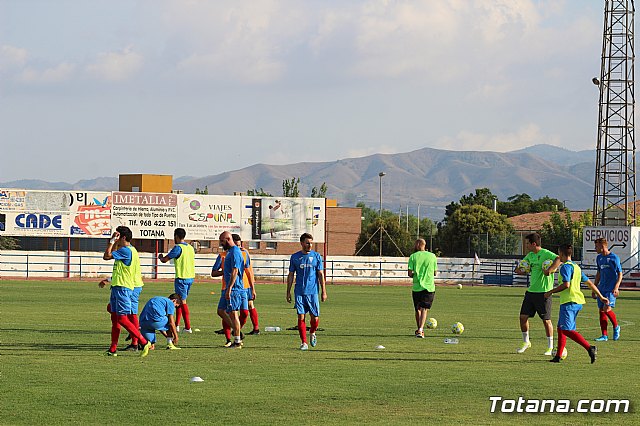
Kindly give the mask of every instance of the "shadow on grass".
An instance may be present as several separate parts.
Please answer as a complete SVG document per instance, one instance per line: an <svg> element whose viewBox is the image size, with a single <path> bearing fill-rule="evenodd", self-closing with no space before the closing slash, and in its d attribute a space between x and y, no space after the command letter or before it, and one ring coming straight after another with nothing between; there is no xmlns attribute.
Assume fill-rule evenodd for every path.
<svg viewBox="0 0 640 426"><path fill-rule="evenodd" d="M0 344L0 351L4 352L7 351L22 351L26 350L47 351L60 351L60 350L77 352L82 351L106 351L109 345L107 344L100 345L92 344L72 343L64 344L37 343L22 343Z"/></svg>
<svg viewBox="0 0 640 426"><path fill-rule="evenodd" d="M333 360L350 361L348 362L357 361L397 361L420 362L439 362L452 363L450 362L459 363L477 363L477 360L463 359L439 358L435 358L431 357L422 359L415 358L387 357L389 358L381 357L345 357L343 358L326 358ZM501 359L493 361L495 363L522 363L522 360L505 360Z"/></svg>
<svg viewBox="0 0 640 426"><path fill-rule="evenodd" d="M22 329L14 328L0 328L0 332L31 332L47 334L67 334L74 335L72 334L93 335L100 335L109 334L109 332L90 330L81 330L59 329L34 329L20 328Z"/></svg>

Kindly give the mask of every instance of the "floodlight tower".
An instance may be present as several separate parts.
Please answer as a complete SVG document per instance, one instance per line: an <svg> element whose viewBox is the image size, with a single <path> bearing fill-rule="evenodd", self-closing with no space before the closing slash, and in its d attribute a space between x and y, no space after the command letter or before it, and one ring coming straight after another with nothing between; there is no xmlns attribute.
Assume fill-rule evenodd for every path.
<svg viewBox="0 0 640 426"><path fill-rule="evenodd" d="M600 79L594 78L593 83L599 86L599 112L593 212L593 226L627 225L630 218L635 218L636 180L635 174L634 97L634 0L605 0L604 25Z"/></svg>

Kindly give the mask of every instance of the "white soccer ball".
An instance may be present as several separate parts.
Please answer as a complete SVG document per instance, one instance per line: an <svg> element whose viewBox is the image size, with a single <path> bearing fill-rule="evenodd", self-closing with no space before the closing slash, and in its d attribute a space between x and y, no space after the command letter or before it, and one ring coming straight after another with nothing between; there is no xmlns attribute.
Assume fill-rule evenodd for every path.
<svg viewBox="0 0 640 426"><path fill-rule="evenodd" d="M528 261L527 261L523 259L518 264L518 268L522 270L527 273L530 273L531 271L531 267Z"/></svg>
<svg viewBox="0 0 640 426"><path fill-rule="evenodd" d="M429 318L426 323L426 327L429 329L436 329L438 324L437 320L434 318Z"/></svg>
<svg viewBox="0 0 640 426"><path fill-rule="evenodd" d="M548 268L552 265L553 261L549 259L546 259L542 264L542 269L545 270L550 269Z"/></svg>
<svg viewBox="0 0 640 426"><path fill-rule="evenodd" d="M452 332L455 334L462 334L464 330L464 327L462 323L458 322L457 322L452 325Z"/></svg>
<svg viewBox="0 0 640 426"><path fill-rule="evenodd" d="M463 285L462 284L458 284L457 287L458 289L462 289L463 287Z"/></svg>
<svg viewBox="0 0 640 426"><path fill-rule="evenodd" d="M567 352L566 346L563 350L562 354L560 358L563 360L567 357L568 353ZM554 348L552 351L552 356L554 356L554 358L557 354L557 348Z"/></svg>

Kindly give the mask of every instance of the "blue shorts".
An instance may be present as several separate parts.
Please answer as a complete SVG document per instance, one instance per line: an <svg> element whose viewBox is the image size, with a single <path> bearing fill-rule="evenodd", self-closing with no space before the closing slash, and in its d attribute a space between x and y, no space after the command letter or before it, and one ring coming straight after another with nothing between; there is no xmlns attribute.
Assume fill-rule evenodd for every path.
<svg viewBox="0 0 640 426"><path fill-rule="evenodd" d="M174 291L181 297L183 301L186 301L191 287L195 279L185 279L175 278L174 283Z"/></svg>
<svg viewBox="0 0 640 426"><path fill-rule="evenodd" d="M584 305L576 303L567 303L560 305L559 318L557 328L568 331L572 331L576 330L576 319L578 314Z"/></svg>
<svg viewBox="0 0 640 426"><path fill-rule="evenodd" d="M611 308L615 308L616 298L611 290L611 292L604 292L601 290L602 295L609 300L610 304L608 306ZM598 308L601 309L607 306L599 299L595 299L597 300Z"/></svg>
<svg viewBox="0 0 640 426"><path fill-rule="evenodd" d="M224 290L221 292L221 296L220 296L217 308L219 310L225 310L225 312L228 305L226 298L226 290Z"/></svg>
<svg viewBox="0 0 640 426"><path fill-rule="evenodd" d="M139 298L142 291L143 287L134 287L131 297L131 307L133 314L137 314L139 310Z"/></svg>
<svg viewBox="0 0 640 426"><path fill-rule="evenodd" d="M115 313L118 315L128 315L133 313L132 306L132 296L133 290L125 287L119 286L112 286L111 291L110 298L111 312Z"/></svg>
<svg viewBox="0 0 640 426"><path fill-rule="evenodd" d="M245 289L247 293L247 300L250 301L255 299L252 296L253 292L252 294L251 288L246 288L248 289Z"/></svg>
<svg viewBox="0 0 640 426"><path fill-rule="evenodd" d="M156 338L155 334L156 330L163 331L167 331L169 328L169 320L165 317L163 320L155 322L140 322L140 328L141 332L146 339L154 344L156 342Z"/></svg>
<svg viewBox="0 0 640 426"><path fill-rule="evenodd" d="M232 291L230 299L227 302L226 312L238 311L242 309L247 309L248 303L246 296L246 291L242 290L240 291Z"/></svg>
<svg viewBox="0 0 640 426"><path fill-rule="evenodd" d="M295 307L299 315L309 313L315 317L319 317L320 313L318 294L312 294L310 295L295 295Z"/></svg>

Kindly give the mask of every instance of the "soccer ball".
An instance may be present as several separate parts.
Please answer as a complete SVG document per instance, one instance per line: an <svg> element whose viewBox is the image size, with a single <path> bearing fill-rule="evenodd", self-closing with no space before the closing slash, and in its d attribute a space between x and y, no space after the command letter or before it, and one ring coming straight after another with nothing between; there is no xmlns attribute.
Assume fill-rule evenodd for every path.
<svg viewBox="0 0 640 426"><path fill-rule="evenodd" d="M464 330L464 327L462 323L458 322L457 322L452 325L452 332L455 334L462 334Z"/></svg>
<svg viewBox="0 0 640 426"><path fill-rule="evenodd" d="M531 267L528 261L527 261L523 259L518 264L518 268L522 270L527 273L530 273L531 271Z"/></svg>
<svg viewBox="0 0 640 426"><path fill-rule="evenodd" d="M434 318L429 318L426 323L426 327L429 329L436 329L438 324L436 319Z"/></svg>
<svg viewBox="0 0 640 426"><path fill-rule="evenodd" d="M546 259L542 264L542 269L545 270L546 270L552 265L553 261L549 259Z"/></svg>
<svg viewBox="0 0 640 426"><path fill-rule="evenodd" d="M562 354L560 358L563 360L567 357L567 351L566 346L563 350ZM553 348L552 352L552 356L554 356L554 358L557 354L557 348Z"/></svg>
<svg viewBox="0 0 640 426"><path fill-rule="evenodd" d="M457 287L458 289L462 289L463 287L463 285L462 284L458 284Z"/></svg>

